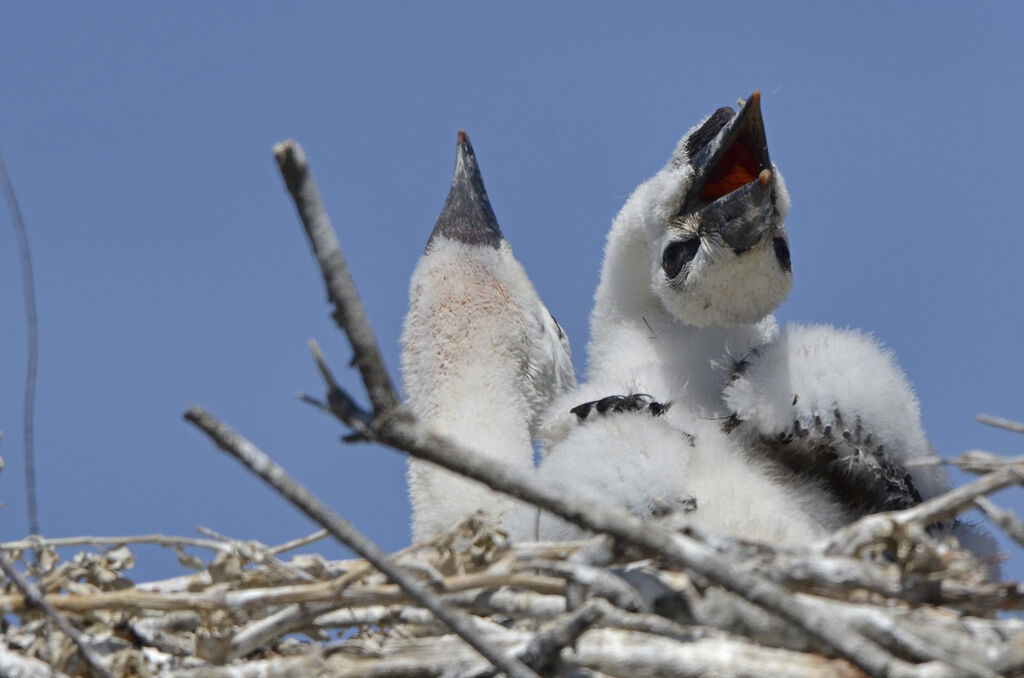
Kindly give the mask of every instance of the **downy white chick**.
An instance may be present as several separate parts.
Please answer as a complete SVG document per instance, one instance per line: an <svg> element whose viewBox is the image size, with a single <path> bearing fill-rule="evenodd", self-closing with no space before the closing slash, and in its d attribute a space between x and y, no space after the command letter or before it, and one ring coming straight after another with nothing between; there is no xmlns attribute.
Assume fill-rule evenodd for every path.
<svg viewBox="0 0 1024 678"><path fill-rule="evenodd" d="M492 458L525 469L533 469L534 443L540 418L554 396L576 386L568 340L539 297L498 226L470 142L464 131L459 131L455 168L448 197L410 281L410 306L401 336L403 378L410 408L418 418L439 433L446 434ZM416 542L429 537L475 511L482 510L489 521L503 522L514 502L505 496L425 462L410 459L408 476L412 511L412 534Z"/></svg>
<svg viewBox="0 0 1024 678"><path fill-rule="evenodd" d="M790 201L779 171L770 161L756 91L737 112L721 108L682 138L667 165L632 194L611 227L591 321L587 383L554 403L544 425L546 456L539 472L553 478L573 477L604 501L624 505L641 515L653 515L666 505L683 511L693 523L751 539L791 544L808 542L865 513L911 505L946 488L944 478L934 467L906 468L906 461L931 454L911 387L889 354L867 335L825 326L779 328L772 314L791 289L792 273L784 221ZM543 516L539 537L560 539L575 531L557 519Z"/></svg>

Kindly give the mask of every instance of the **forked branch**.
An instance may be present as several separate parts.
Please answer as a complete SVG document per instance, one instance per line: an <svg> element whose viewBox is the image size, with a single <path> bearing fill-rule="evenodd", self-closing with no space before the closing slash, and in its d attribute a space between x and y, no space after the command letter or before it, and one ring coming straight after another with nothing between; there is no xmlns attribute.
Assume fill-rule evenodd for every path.
<svg viewBox="0 0 1024 678"><path fill-rule="evenodd" d="M375 544L334 512L263 452L242 436L201 408L193 407L186 412L185 418L203 431L223 450L229 453L342 543L364 558L398 585L416 602L426 608L495 666L512 678L539 678L514 657L508 657L474 630L470 619L463 613L444 604L440 598L410 574L398 566Z"/></svg>

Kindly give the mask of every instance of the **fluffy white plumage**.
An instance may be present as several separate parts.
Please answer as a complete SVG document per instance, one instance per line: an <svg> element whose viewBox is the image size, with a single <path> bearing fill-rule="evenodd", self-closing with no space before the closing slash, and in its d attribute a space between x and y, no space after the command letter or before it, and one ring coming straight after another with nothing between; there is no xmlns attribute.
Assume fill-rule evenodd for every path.
<svg viewBox="0 0 1024 678"><path fill-rule="evenodd" d="M879 449L903 467L908 461L933 455L921 423L918 400L891 352L880 345L876 339L857 330L843 330L828 326L789 325L776 340L764 346L725 390L723 399L741 422L735 433L747 432L759 436L783 436L800 429L845 439L847 434L863 447ZM908 468L916 488L925 499L946 489L945 480L935 466Z"/></svg>
<svg viewBox="0 0 1024 678"><path fill-rule="evenodd" d="M791 290L789 267L781 265L775 239L786 240L783 220L790 203L781 176L762 152L764 167L752 167L748 173L762 192L743 201L739 221L765 223L755 241L740 237L747 249L737 254L735 233L726 233L723 224L698 217L701 206L685 211L680 208L692 198L690 188L713 180L708 171L737 135L749 146L758 142L749 128L761 125L756 100L739 116L722 111L686 133L666 167L636 189L613 222L606 244L603 267L592 313L586 384L554 401L542 431L547 453L538 472L555 480L568 478L602 501L622 505L645 517L675 506L696 524L748 538L793 544L823 535L846 517L814 481L803 482L766 460L754 458L722 432L720 424L732 414L722 396L734 360L775 339L779 328L770 313ZM672 406L658 418L645 413L592 414L582 424L570 410L578 404L613 394L646 393ZM546 514L540 521L540 538L565 538L579 532ZM686 254L689 258L674 278L667 275L668 249L691 242ZM690 158L704 150L703 169ZM767 182L760 181L759 170L768 169Z"/></svg>
<svg viewBox="0 0 1024 678"><path fill-rule="evenodd" d="M690 188L698 178L690 156L690 141L721 115L717 114L690 130L681 140L667 165L634 191L614 221L607 238L604 261L590 321L591 338L588 347L588 382L602 381L645 388L657 398L680 403L684 397L694 414L710 417L725 415L720 393L730 374L721 366L732 356L743 356L776 336L778 328L771 314L792 288L792 273L780 267L773 240L786 237L783 221L789 208L789 197L782 178L773 164L769 187L772 213L764 236L740 256L721 234L697 222L693 214L678 215ZM669 280L663 269L665 251L673 242L698 242L685 275ZM707 145L724 141L713 137Z"/></svg>
<svg viewBox="0 0 1024 678"><path fill-rule="evenodd" d="M752 539L791 544L814 540L865 512L884 509L871 501L920 501L946 488L944 476L936 467L906 468L906 461L931 454L913 391L889 352L865 334L823 326L791 326L780 331L771 313L789 293L792 281L784 219L789 207L789 197L777 168L769 161L756 92L738 114L723 108L684 135L667 166L635 190L612 224L592 315L586 384L554 401L542 429L547 454L538 472L555 479L570 477L587 487L594 498L625 506L645 517L666 506L680 508L693 523ZM672 406L659 417L645 412L590 415L581 423L571 408L613 394L644 393ZM576 531L546 515L540 520L540 538L563 538Z"/></svg>
<svg viewBox="0 0 1024 678"><path fill-rule="evenodd" d="M797 545L822 536L842 523L845 515L812 483L805 484L795 493L793 480L776 466L749 458L719 430L718 422L693 420L688 427L692 438L667 416L654 418L645 412L626 412L588 422L574 428L544 460L539 470L542 475L586 494L594 501L621 506L644 518L656 518L669 512L684 516L691 523L739 537L785 545ZM548 540L572 539L582 535L578 528L544 512L539 518L537 537ZM519 518L526 523L536 519L535 512L528 511ZM528 531L529 524L517 527L518 532Z"/></svg>
<svg viewBox="0 0 1024 678"><path fill-rule="evenodd" d="M553 396L576 385L567 339L540 299L497 225L467 135L460 131L451 190L426 249L410 280L410 307L403 327L401 365L409 406L415 414L437 432L447 434L493 458L521 468L533 468L533 445L540 417ZM426 538L478 509L491 521L504 521L513 502L481 485L420 461L409 461L409 488L413 511L412 530L415 541Z"/></svg>

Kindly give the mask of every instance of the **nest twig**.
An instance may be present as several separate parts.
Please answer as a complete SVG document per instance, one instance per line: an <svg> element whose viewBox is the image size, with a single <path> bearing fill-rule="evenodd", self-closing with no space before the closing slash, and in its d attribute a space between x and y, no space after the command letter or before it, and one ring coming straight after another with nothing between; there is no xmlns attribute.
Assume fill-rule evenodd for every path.
<svg viewBox="0 0 1024 678"><path fill-rule="evenodd" d="M510 544L502 532L474 518L433 539L401 551L390 560L407 576L432 589L441 605L468 618L473 632L495 648L541 674L679 675L678 665L723 675L762 675L769 665L777 675L864 675L824 643L691 570L647 555L604 535L577 542ZM126 559L101 552L76 556L78 569L51 557L46 565L24 564L28 574L51 587L44 600L77 629L82 640L113 675L222 676L289 675L303 667L318 666L316 675L484 675L492 665L400 587L366 561L328 562L313 556L293 556L286 564L306 577L291 576L268 561L256 562L250 542L238 542L236 548L218 554L204 569L172 587L161 581L122 587ZM821 549L783 550L718 535L693 532L689 535L750 577L774 582L824 620L841 620L895 659L885 675L1012 675L1024 673L1024 625L1019 620L988 618L982 613L1024 608L1021 586L986 582L983 567L952 547L936 569L911 576L898 564L884 558L824 555ZM45 640L46 621L23 594L8 591L0 602L19 622L8 626L0 644L0 672L6 660L77 676L91 673L65 639ZM925 603L915 577L939 583ZM0 551L15 553L21 549L0 545Z"/></svg>

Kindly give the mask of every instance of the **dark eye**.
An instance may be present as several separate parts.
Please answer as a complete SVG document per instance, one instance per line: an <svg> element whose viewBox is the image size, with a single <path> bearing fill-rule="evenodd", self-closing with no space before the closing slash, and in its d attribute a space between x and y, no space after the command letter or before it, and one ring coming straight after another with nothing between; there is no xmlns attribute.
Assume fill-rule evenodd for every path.
<svg viewBox="0 0 1024 678"><path fill-rule="evenodd" d="M683 241L676 241L668 245L663 252L663 258L662 267L666 275L669 279L673 279L677 277L684 266L690 262L695 256L700 247L700 242L699 238L693 238Z"/></svg>

